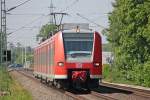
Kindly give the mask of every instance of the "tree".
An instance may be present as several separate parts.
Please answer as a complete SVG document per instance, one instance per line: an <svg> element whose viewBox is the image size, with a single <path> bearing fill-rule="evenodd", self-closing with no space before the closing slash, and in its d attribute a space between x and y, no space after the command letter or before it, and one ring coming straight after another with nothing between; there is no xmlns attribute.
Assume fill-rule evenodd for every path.
<svg viewBox="0 0 150 100"><path fill-rule="evenodd" d="M31 61L29 62L33 63L33 49L29 46L25 47L21 47L21 45L19 46L17 46L14 51L15 55L15 63L24 64L25 62L25 54L26 56L26 61ZM25 51L25 50L26 50L27 51ZM26 52L26 55L25 53Z"/></svg>
<svg viewBox="0 0 150 100"><path fill-rule="evenodd" d="M52 36L52 33L56 31L57 27L53 24L45 24L47 25L43 25L41 29L39 34L37 35L37 39L40 37L45 39L49 37L51 34Z"/></svg>
<svg viewBox="0 0 150 100"><path fill-rule="evenodd" d="M108 38L108 41L113 44L113 49L115 56L115 64L122 72L124 76L128 79L132 79L135 77L129 72L131 72L135 69L141 70L144 69L144 65L149 66L146 64L150 59L150 1L148 0L117 0L115 1L117 2L113 3L114 9L112 12L109 17L109 21L110 25L109 30L111 34L106 34ZM134 68L137 67L138 65L138 68Z"/></svg>

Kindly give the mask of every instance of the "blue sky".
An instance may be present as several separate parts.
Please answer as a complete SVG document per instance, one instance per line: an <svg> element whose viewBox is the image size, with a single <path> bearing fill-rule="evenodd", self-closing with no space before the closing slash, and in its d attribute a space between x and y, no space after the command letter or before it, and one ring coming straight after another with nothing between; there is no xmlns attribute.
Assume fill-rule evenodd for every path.
<svg viewBox="0 0 150 100"><path fill-rule="evenodd" d="M31 0L31 1L9 12L10 13L13 15L7 15L7 31L8 33L13 32L15 32L7 37L9 42L13 42L15 44L18 42L25 46L31 46L35 47L37 45L36 38L36 33L37 35L39 31L41 27L41 26L49 22L49 16L45 16L49 14L49 10L50 2L52 0ZM114 2L114 0L53 0L53 2L55 7L54 11L58 11L65 10L63 11L69 14L69 15L65 17L64 18L63 22L72 22L89 23L89 22L76 15L76 13L80 13L82 15L99 24L105 27L107 27L109 26L108 19L108 13L112 11L113 7L112 8L111 2ZM17 5L27 0L6 0L6 4L7 8L8 9ZM90 23L91 26L94 26L93 29L100 32L103 29L100 27L98 27ZM106 39L103 35L103 43L106 43ZM64 8L68 7L68 9L67 10ZM19 29L20 27L20 30L16 30Z"/></svg>

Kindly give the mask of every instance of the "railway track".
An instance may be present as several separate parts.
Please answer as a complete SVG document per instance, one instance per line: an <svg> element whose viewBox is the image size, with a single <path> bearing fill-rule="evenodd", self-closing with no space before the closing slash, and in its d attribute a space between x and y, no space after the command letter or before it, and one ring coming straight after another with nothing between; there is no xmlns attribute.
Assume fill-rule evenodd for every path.
<svg viewBox="0 0 150 100"><path fill-rule="evenodd" d="M150 98L150 90L139 89L137 88L130 87L118 85L109 83L101 83L100 85L104 87L105 85L105 87L114 88L120 90L124 90L128 92L130 92L134 95L140 96L146 98Z"/></svg>
<svg viewBox="0 0 150 100"><path fill-rule="evenodd" d="M106 100L119 100L108 96L106 96L100 93L93 91L91 91L91 94L97 97L102 98Z"/></svg>
<svg viewBox="0 0 150 100"><path fill-rule="evenodd" d="M58 91L70 97L75 100L87 100L83 97L79 96L67 91L61 90L63 89L58 89L51 86L44 84L42 84L42 86L47 88L47 86L49 86L49 87ZM26 70L17 70L17 72L35 81L36 82L40 82L40 80L35 79L31 72L30 72Z"/></svg>
<svg viewBox="0 0 150 100"><path fill-rule="evenodd" d="M88 92L74 91L67 91L60 89L55 88L51 86L49 87L56 90L57 90L62 93L69 97L70 97L74 100L149 100L150 96L148 90L147 92L140 90L137 91L135 88L135 90L131 89L129 89L121 87L114 85L103 83L102 83L98 89L95 89L87 93ZM41 82L33 77L35 76L33 76L31 71L22 70L18 70L16 71L23 75L37 82ZM124 98L128 96L130 95L133 97L126 98ZM45 84L41 85L47 88L47 86ZM141 99L142 97L145 99ZM119 96L119 97L117 96L118 94ZM136 98L134 97L137 96ZM139 99L137 99L138 97ZM123 99L120 99L121 98Z"/></svg>
<svg viewBox="0 0 150 100"><path fill-rule="evenodd" d="M82 91L82 92L77 90L77 91L72 90L70 91L65 91L61 89L57 89L53 87L51 87L49 88L55 89L61 92L62 93L63 93L68 96L74 99L75 100L90 100L94 98L94 100L115 100L117 99L113 99L113 98L102 95L99 94L101 93L97 93L93 91L89 93L90 92ZM37 82L41 82L40 81L34 78L31 72L30 72L26 70L17 70L17 72L33 80ZM42 85L42 86L47 87L46 85Z"/></svg>

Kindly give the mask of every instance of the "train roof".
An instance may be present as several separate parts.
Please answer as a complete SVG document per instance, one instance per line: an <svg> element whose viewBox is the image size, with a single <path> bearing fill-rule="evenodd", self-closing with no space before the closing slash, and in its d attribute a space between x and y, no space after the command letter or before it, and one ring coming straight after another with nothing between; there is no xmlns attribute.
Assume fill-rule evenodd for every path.
<svg viewBox="0 0 150 100"><path fill-rule="evenodd" d="M95 32L91 29L89 29L88 25L89 27L89 25L85 23L86 24L82 24L84 25L77 23L79 24L75 24L75 25L70 27L67 29L68 28L63 29L58 32L56 32L56 34L55 34L49 38L44 41L40 43L39 44L36 48L40 48L41 46L46 44L50 41L55 37L57 33L61 33L60 32L63 34L64 33L69 33L67 34L72 33L86 33L84 34L89 33L93 33ZM69 25L67 23L67 26L71 25L73 24L69 24ZM77 26L76 27L76 25L77 25ZM64 27L64 26L63 25L63 27ZM71 28L71 29L70 30L70 28Z"/></svg>
<svg viewBox="0 0 150 100"><path fill-rule="evenodd" d="M66 33L93 33L93 31L89 29L72 29L70 30L64 30L61 32Z"/></svg>
<svg viewBox="0 0 150 100"><path fill-rule="evenodd" d="M90 30L86 29L80 29L80 31L78 32L77 31L76 29L71 29L73 30L64 30L57 32L55 32L57 33L44 41L38 44L40 45L36 46L38 47L47 43L47 42L52 40L56 35L56 34L61 32L63 34L64 33L68 33L69 34L70 33L86 33L84 34L89 33L94 33L94 31L93 31L89 29Z"/></svg>
<svg viewBox="0 0 150 100"><path fill-rule="evenodd" d="M89 33L94 32L89 28L89 24L87 23L64 23L63 25L62 23L61 29L63 33Z"/></svg>
<svg viewBox="0 0 150 100"><path fill-rule="evenodd" d="M57 34L54 35L51 37L40 43L39 43L37 47L34 48L37 49L48 43L52 40L53 40L53 39L56 35ZM57 33L58 33L58 32L57 31Z"/></svg>

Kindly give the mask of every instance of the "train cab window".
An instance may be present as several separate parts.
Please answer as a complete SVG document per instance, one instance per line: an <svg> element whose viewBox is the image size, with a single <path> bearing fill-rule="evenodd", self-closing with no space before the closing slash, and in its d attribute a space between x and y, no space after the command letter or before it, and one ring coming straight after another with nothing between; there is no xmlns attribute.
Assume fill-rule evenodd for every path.
<svg viewBox="0 0 150 100"><path fill-rule="evenodd" d="M90 61L91 61L92 53L93 46L93 42L94 34L90 33L76 33L78 34L72 33L73 34L69 33L64 33L63 35L64 41L65 53L67 62L68 61L75 62Z"/></svg>

